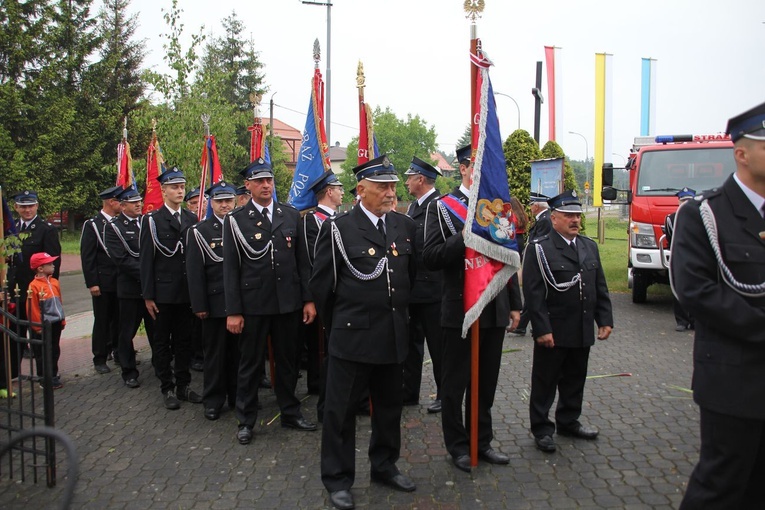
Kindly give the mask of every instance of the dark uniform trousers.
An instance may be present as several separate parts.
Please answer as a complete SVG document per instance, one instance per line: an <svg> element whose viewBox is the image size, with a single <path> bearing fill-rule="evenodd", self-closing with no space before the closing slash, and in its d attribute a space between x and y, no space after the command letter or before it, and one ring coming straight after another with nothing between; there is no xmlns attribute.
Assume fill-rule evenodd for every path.
<svg viewBox="0 0 765 510"><path fill-rule="evenodd" d="M274 388L283 421L302 417L299 399L295 396L298 374L298 361L303 304L311 300L307 288L311 265L302 259L305 249L298 235L299 212L289 205L273 203L273 223L264 217L251 201L227 215L224 226L224 287L226 312L228 316L243 314L244 324L239 341L240 360L237 383L236 413L239 424L253 427L257 421L258 385L263 376L269 334L275 362ZM254 256L249 250L259 252L260 256Z"/></svg>
<svg viewBox="0 0 765 510"><path fill-rule="evenodd" d="M425 233L424 262L432 270L441 270L443 277L443 288L441 306L441 322L443 329L444 347L442 359L441 393L442 409L442 426L445 444L449 453L454 458L469 454L470 392L471 355L472 331L468 331L468 338L461 338L461 329L464 318L463 308L465 249L463 237L459 233L465 224L456 215L449 213L450 221L457 234L452 234L438 207L438 201L429 204ZM488 449L493 438L491 411L494 400L501 360L504 334L512 310L521 310L521 300L516 277L512 277L510 285L504 288L484 309L479 319L480 330L479 359L478 445L480 450ZM452 194L466 205L468 199L458 188ZM463 401L465 401L465 410L463 418Z"/></svg>
<svg viewBox="0 0 765 510"><path fill-rule="evenodd" d="M441 294L442 282L440 271L430 271L426 268L423 260L424 230L427 207L430 202L438 199L438 193L434 192L424 199L422 206L416 200L411 204L407 213L414 221L416 225L415 243L417 247L417 278L411 294L409 309L410 324L409 337L410 343L407 358L404 363L404 403L418 403L422 378L425 342L427 342L436 389L436 399L440 399L441 369L443 353L443 333L441 329Z"/></svg>
<svg viewBox="0 0 765 510"><path fill-rule="evenodd" d="M672 261L683 261L670 266L673 288L682 306L695 318L693 396L700 409L700 434L701 444L699 461L691 474L686 493L680 505L680 510L764 508L765 504L765 335L765 297L744 296L722 281L721 271L700 214L701 202L698 196L678 209L672 241ZM721 257L737 282L756 286L765 280L765 220L731 175L720 188L704 192L703 197L714 215Z"/></svg>
<svg viewBox="0 0 765 510"><path fill-rule="evenodd" d="M230 408L235 406L239 358L238 335L227 332L224 284L223 255L223 223L216 217L212 216L196 224L188 230L186 245L186 266L192 310L195 314L194 327L199 329L194 332L203 342L203 363L204 369L203 402L206 409L220 410L227 401ZM196 313L207 313L206 319L199 319Z"/></svg>
<svg viewBox="0 0 765 510"><path fill-rule="evenodd" d="M16 230L20 233L24 232L26 236L21 242L21 253L12 257L8 268L7 277L8 301L12 304L18 303L14 287L19 286L18 306L16 308L16 316L23 321L27 321L26 298L27 289L35 274L28 265L32 254L44 252L54 255L61 255L61 246L56 228L37 215L23 232L20 220L16 220ZM22 344L15 342L10 342L10 362L11 370L10 379L18 378L19 368L19 361L22 349ZM0 349L0 388L9 388L5 367L7 366L4 349ZM59 278L61 260L59 257L54 263L54 278ZM20 337L27 337L27 326L19 326L18 333Z"/></svg>
<svg viewBox="0 0 765 510"><path fill-rule="evenodd" d="M182 246L186 230L196 222L196 215L185 209L181 209L180 214L181 221L173 217L167 208L163 206L143 217L140 232L140 268L143 298L154 300L158 310L154 327L153 354L152 358L156 375L160 381L160 388L163 393L188 386L191 380L189 368L191 357L191 330L194 316L191 310L185 266L185 259ZM174 256L166 256L161 250L175 250ZM161 249L155 245L154 235L164 247ZM150 225L152 220L155 225L155 235Z"/></svg>
<svg viewBox="0 0 765 510"><path fill-rule="evenodd" d="M117 277L118 269L115 262L104 249L106 228L110 228L109 221L100 213L84 223L80 241L83 272L86 287L100 286L100 296L92 296L92 304L94 321L91 340L94 366L106 363L107 358L110 353L118 350L119 326L119 302L117 292Z"/></svg>
<svg viewBox="0 0 765 510"><path fill-rule="evenodd" d="M109 253L117 268L117 294L120 311L118 325L118 353L123 381L140 376L137 367L133 340L143 320L148 341L152 346L154 334L154 321L149 314L141 294L140 270L138 257L133 255L139 252L139 218L132 219L121 213L104 229L104 240Z"/></svg>
<svg viewBox="0 0 765 510"><path fill-rule="evenodd" d="M365 390L369 391L372 409L372 433L368 449L372 473L387 479L400 473L396 467L401 445L402 383L402 362L406 357L408 346L407 304L416 273L414 238L415 226L411 219L398 213L387 213L385 222L387 236L383 237L359 206L324 223L316 245L316 258L309 288L316 301L317 310L329 333L329 354L322 436L321 467L322 482L328 491L349 490L355 480L356 410ZM363 281L353 274L339 253L331 232L333 223L337 225L352 266L363 274L372 274L383 256L387 256L389 273ZM337 274L337 286L333 283Z"/></svg>
<svg viewBox="0 0 765 510"><path fill-rule="evenodd" d="M529 407L531 432L536 437L551 435L558 429L570 429L579 423L590 349L595 341L595 322L599 326L614 326L610 300L596 243L588 238L577 235L574 246L569 245L557 232L552 231L547 235L530 240L523 267L524 292L535 338L552 333L556 345L551 348L541 347L535 341ZM540 267L536 253L537 245L541 246L550 271L557 284L569 282L578 274L582 285L574 284L562 292L549 287L542 272L548 270ZM555 424L549 419L548 414L558 390L558 403L555 414Z"/></svg>

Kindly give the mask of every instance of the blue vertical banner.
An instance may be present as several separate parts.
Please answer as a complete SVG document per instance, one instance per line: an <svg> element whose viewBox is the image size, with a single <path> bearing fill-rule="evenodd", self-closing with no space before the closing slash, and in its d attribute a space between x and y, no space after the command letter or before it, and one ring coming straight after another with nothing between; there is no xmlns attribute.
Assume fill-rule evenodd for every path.
<svg viewBox="0 0 765 510"><path fill-rule="evenodd" d="M642 58L641 81L641 113L640 136L649 136L655 133L656 92L656 69L657 63L656 59Z"/></svg>

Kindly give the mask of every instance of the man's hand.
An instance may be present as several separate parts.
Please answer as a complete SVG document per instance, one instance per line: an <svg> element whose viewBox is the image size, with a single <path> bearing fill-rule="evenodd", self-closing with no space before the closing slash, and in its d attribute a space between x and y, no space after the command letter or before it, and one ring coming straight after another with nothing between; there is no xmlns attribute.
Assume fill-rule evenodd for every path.
<svg viewBox="0 0 765 510"><path fill-rule="evenodd" d="M510 315L510 325L508 326L509 330L513 330L517 328L520 321L520 315L521 315L520 311L516 310L511 310Z"/></svg>
<svg viewBox="0 0 765 510"><path fill-rule="evenodd" d="M554 341L552 333L548 333L548 334L535 338L535 341L541 346L549 348L553 348L555 344L554 345Z"/></svg>
<svg viewBox="0 0 765 510"><path fill-rule="evenodd" d="M313 302L305 302L303 309L303 323L307 325L312 323L316 316L316 310L315 306Z"/></svg>
<svg viewBox="0 0 765 510"><path fill-rule="evenodd" d="M91 296L96 297L100 296L101 294L100 287L97 285L89 288L89 289Z"/></svg>
<svg viewBox="0 0 765 510"><path fill-rule="evenodd" d="M612 331L612 327L610 326L602 326L598 328L597 339L600 340L606 340L610 335Z"/></svg>
<svg viewBox="0 0 765 510"><path fill-rule="evenodd" d="M209 315L209 313L207 312L195 312L195 315L200 319L206 319Z"/></svg>
<svg viewBox="0 0 765 510"><path fill-rule="evenodd" d="M154 300L149 299L145 299L145 303L147 310L152 318L152 319L156 320L156 317L159 312L159 310Z"/></svg>
<svg viewBox="0 0 765 510"><path fill-rule="evenodd" d="M228 331L233 334L239 334L243 331L244 321L243 315L239 314L240 315L232 315L227 317L227 321L226 326Z"/></svg>

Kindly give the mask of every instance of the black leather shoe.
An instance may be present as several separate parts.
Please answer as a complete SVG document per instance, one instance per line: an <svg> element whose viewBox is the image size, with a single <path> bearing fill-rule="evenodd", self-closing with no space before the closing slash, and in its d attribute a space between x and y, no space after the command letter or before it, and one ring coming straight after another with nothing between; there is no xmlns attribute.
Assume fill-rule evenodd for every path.
<svg viewBox="0 0 765 510"><path fill-rule="evenodd" d="M589 428L578 423L572 427L566 428L558 428L558 434L582 439L592 440L597 438L598 434L598 430L594 428Z"/></svg>
<svg viewBox="0 0 765 510"><path fill-rule="evenodd" d="M372 472L371 475L371 481L386 485L400 491L407 492L412 492L416 490L416 486L410 478L403 474L399 473L391 477L389 477Z"/></svg>
<svg viewBox="0 0 765 510"><path fill-rule="evenodd" d="M194 361L190 366L191 369L198 372L203 372L204 368L203 362L201 361Z"/></svg>
<svg viewBox="0 0 765 510"><path fill-rule="evenodd" d="M94 366L95 369L97 373L101 374L105 374L111 372L111 370L105 363L103 364L98 364Z"/></svg>
<svg viewBox="0 0 765 510"><path fill-rule="evenodd" d="M266 376L265 375L261 381L260 380L259 386L260 388L267 389L271 389L272 385L270 379Z"/></svg>
<svg viewBox="0 0 765 510"><path fill-rule="evenodd" d="M492 448L486 448L488 449L479 452L479 458L491 464L497 464L502 465L509 464L509 458L508 456L497 451Z"/></svg>
<svg viewBox="0 0 765 510"><path fill-rule="evenodd" d="M167 410L176 410L180 408L180 401L176 396L174 391L171 390L164 393L164 404Z"/></svg>
<svg viewBox="0 0 765 510"><path fill-rule="evenodd" d="M457 457L453 457L452 460L453 464L459 469L465 472L470 473L472 470L471 463L469 455L462 455Z"/></svg>
<svg viewBox="0 0 765 510"><path fill-rule="evenodd" d="M535 437L535 441L537 449L547 453L551 453L556 451L556 445L551 435L546 435L539 437Z"/></svg>
<svg viewBox="0 0 765 510"><path fill-rule="evenodd" d="M436 413L440 413L442 410L442 404L440 399L435 399L432 404L428 407L427 412L432 414Z"/></svg>
<svg viewBox="0 0 765 510"><path fill-rule="evenodd" d="M209 420L214 421L220 418L220 412L218 409L214 408L205 408L204 411L204 417Z"/></svg>
<svg viewBox="0 0 765 510"><path fill-rule="evenodd" d="M313 423L308 421L302 417L295 418L282 418L281 422L281 426L285 428L290 428L298 430L307 431L313 431L317 430L317 426Z"/></svg>
<svg viewBox="0 0 765 510"><path fill-rule="evenodd" d="M338 491L330 492L330 501L332 505L336 508L340 510L349 510L355 508L353 497L349 490L340 490Z"/></svg>
<svg viewBox="0 0 765 510"><path fill-rule="evenodd" d="M687 330L688 328L689 327L683 324L677 324L675 330L675 331L679 332L683 332Z"/></svg>
<svg viewBox="0 0 765 510"><path fill-rule="evenodd" d="M252 428L245 425L240 427L237 433L237 438L238 442L242 445L246 445L250 443L252 439L253 435Z"/></svg>
<svg viewBox="0 0 765 510"><path fill-rule="evenodd" d="M190 388L188 386L184 387L177 387L177 396L180 400L187 401L191 403L202 403L202 397Z"/></svg>
<svg viewBox="0 0 765 510"><path fill-rule="evenodd" d="M141 385L140 384L135 378L126 379L124 383L126 387L133 389L137 388Z"/></svg>

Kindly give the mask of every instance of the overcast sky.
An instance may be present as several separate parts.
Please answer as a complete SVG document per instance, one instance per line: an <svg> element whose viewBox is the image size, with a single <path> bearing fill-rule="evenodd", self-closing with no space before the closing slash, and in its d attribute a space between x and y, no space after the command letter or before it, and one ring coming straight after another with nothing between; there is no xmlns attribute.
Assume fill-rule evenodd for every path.
<svg viewBox="0 0 765 510"><path fill-rule="evenodd" d="M656 134L714 133L724 131L727 119L765 101L765 1L741 0L720 3L707 0L674 0L654 1L539 0L532 2L485 0L486 8L476 25L485 50L494 64L490 72L494 90L514 97L520 108L520 126L533 134L535 63L544 60L544 45L562 47L562 88L558 114L564 136L557 141L574 160L594 155L595 53L612 53L613 107L612 151L625 157L640 128L641 57L658 59ZM365 98L372 107L390 107L400 118L417 114L437 131L439 147L449 153L469 122L469 22L465 17L462 0L334 0L331 9L331 143L338 142L344 147L358 132L356 73L358 60L363 61L366 78ZM300 0L181 0L187 37L204 25L205 35L222 36L221 20L235 10L260 54L269 91L264 100L263 116L268 116L268 101L273 95L276 117L303 131L313 69L312 46L317 37L322 47L321 68L327 80L327 6L305 5ZM148 52L145 66L164 71L161 33L168 32L160 9L169 10L172 0L132 0L130 10L138 14L138 37L146 39ZM497 106L503 140L518 126L518 110L510 99L498 96ZM541 145L547 141L547 102L542 105ZM623 163L622 157L606 155L606 162ZM567 131L581 132L585 140ZM546 96L546 70L543 92Z"/></svg>

